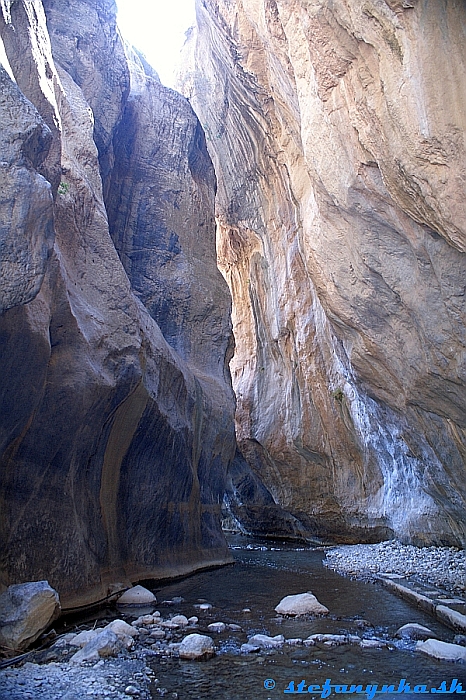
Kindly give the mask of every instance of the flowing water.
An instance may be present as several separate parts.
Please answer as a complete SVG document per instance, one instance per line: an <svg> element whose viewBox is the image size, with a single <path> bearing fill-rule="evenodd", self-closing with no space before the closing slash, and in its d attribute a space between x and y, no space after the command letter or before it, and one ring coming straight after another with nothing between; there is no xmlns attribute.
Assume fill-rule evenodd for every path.
<svg viewBox="0 0 466 700"><path fill-rule="evenodd" d="M308 697L318 698L327 696L319 689L308 691L309 686L323 686L328 679L332 686L329 697L366 698L366 686L394 686L398 693L386 688L379 696L386 698L414 697L435 687L450 690L454 678L466 686L466 665L459 663L440 662L414 651L415 642L397 640L395 631L405 623L415 622L429 627L437 638L452 642L454 632L442 626L431 617L390 593L378 583L365 583L344 578L321 565L326 553L320 549L296 548L289 545L252 541L240 536L232 536L229 541L236 563L219 569L200 573L183 580L153 589L159 601L157 606L164 617L179 613L199 616L201 632L213 637L218 649L216 657L207 662L193 662L177 659L155 659L149 662L159 679L159 686L153 688L153 697L178 695L179 699L218 698L224 700L272 700L289 697L284 689L298 690L299 683ZM281 633L286 639L305 638L316 633L347 634L386 641L389 647L381 649L364 649L356 645L330 647L322 643L312 647L284 645L281 649L250 654L240 653L240 646L257 632L273 636ZM273 609L284 596L310 591L331 611L328 617L313 619L279 619ZM206 625L218 621L241 625L242 632L226 631L220 634L208 633ZM213 606L208 612L200 612L195 606L205 600ZM185 599L170 606L164 605L162 600ZM351 691L352 684L363 688Z"/></svg>

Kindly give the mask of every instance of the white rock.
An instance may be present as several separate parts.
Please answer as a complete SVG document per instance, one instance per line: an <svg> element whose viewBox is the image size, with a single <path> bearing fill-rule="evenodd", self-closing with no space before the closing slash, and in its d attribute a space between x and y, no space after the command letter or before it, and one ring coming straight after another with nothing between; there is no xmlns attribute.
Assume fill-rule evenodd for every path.
<svg viewBox="0 0 466 700"><path fill-rule="evenodd" d="M191 616L188 620L189 625L195 625L199 622L199 618L196 616Z"/></svg>
<svg viewBox="0 0 466 700"><path fill-rule="evenodd" d="M359 644L361 648L366 649L373 649L377 648L378 649L387 647L385 643L381 641L373 639L362 639Z"/></svg>
<svg viewBox="0 0 466 700"><path fill-rule="evenodd" d="M149 625L153 624L156 618L154 615L144 615L139 618L142 625Z"/></svg>
<svg viewBox="0 0 466 700"><path fill-rule="evenodd" d="M162 627L166 629L177 629L181 626L177 624L170 620L166 620L168 621L163 621L159 623L160 627Z"/></svg>
<svg viewBox="0 0 466 700"><path fill-rule="evenodd" d="M116 656L122 647L122 643L114 632L110 630L106 630L101 632L92 640L79 651L70 658L70 663L79 664L88 661L99 661L101 657L106 658L112 656Z"/></svg>
<svg viewBox="0 0 466 700"><path fill-rule="evenodd" d="M40 635L57 616L60 610L60 606L58 593L45 581L11 585L5 592L0 595L0 645L8 649L17 650L24 649L35 641Z"/></svg>
<svg viewBox="0 0 466 700"><path fill-rule="evenodd" d="M328 608L321 604L313 594L309 592L300 594L287 596L281 600L279 604L275 608L275 610L278 614L292 616L299 616L308 614L321 615L325 615L329 613Z"/></svg>
<svg viewBox="0 0 466 700"><path fill-rule="evenodd" d="M285 644L292 646L298 646L303 644L303 639L299 638L290 638L292 639L287 639L285 640Z"/></svg>
<svg viewBox="0 0 466 700"><path fill-rule="evenodd" d="M163 630L158 629L154 629L154 630L150 632L150 637L156 639L164 639L166 634Z"/></svg>
<svg viewBox="0 0 466 700"><path fill-rule="evenodd" d="M189 635L183 639L178 650L180 658L195 660L207 659L212 657L215 653L213 641L210 637L194 633Z"/></svg>
<svg viewBox="0 0 466 700"><path fill-rule="evenodd" d="M134 637L138 635L138 631L133 626L128 624L122 620L118 619L113 621L103 628L103 631L109 629L113 631L119 638L128 637L126 636Z"/></svg>
<svg viewBox="0 0 466 700"><path fill-rule="evenodd" d="M243 653L256 653L260 651L260 646L251 644L249 643L244 643L246 644L242 644L240 651Z"/></svg>
<svg viewBox="0 0 466 700"><path fill-rule="evenodd" d="M335 646L345 644L348 642L346 635L326 634L315 634L303 641L307 645L312 645L318 642L326 644L329 646ZM311 644L308 643L311 642Z"/></svg>
<svg viewBox="0 0 466 700"><path fill-rule="evenodd" d="M66 634L65 634L58 639L54 644L53 647L56 648L60 648L72 644L72 640L77 636L76 633L71 632Z"/></svg>
<svg viewBox="0 0 466 700"><path fill-rule="evenodd" d="M175 615L171 620L171 622L181 627L186 627L189 623L188 619L186 616L182 615Z"/></svg>
<svg viewBox="0 0 466 700"><path fill-rule="evenodd" d="M303 640L303 644L308 647L310 646L314 646L316 645L316 641L315 640L311 638L306 638L308 639Z"/></svg>
<svg viewBox="0 0 466 700"><path fill-rule="evenodd" d="M248 643L254 646L258 646L263 649L272 648L278 648L283 645L285 640L283 635L276 635L275 637L271 637L262 634L258 634L248 639Z"/></svg>
<svg viewBox="0 0 466 700"><path fill-rule="evenodd" d="M416 646L416 650L440 660L457 661L462 661L466 662L466 647L454 644L443 642L436 639L429 639L424 642L419 641Z"/></svg>
<svg viewBox="0 0 466 700"><path fill-rule="evenodd" d="M156 603L156 598L154 594L145 588L139 585L138 585L124 592L118 600L118 605L148 605Z"/></svg>
<svg viewBox="0 0 466 700"><path fill-rule="evenodd" d="M78 647L83 647L91 641L100 633L96 630L85 630L74 636L72 640L69 641L70 645Z"/></svg>
<svg viewBox="0 0 466 700"><path fill-rule="evenodd" d="M433 636L433 632L429 629L419 624L415 623L408 623L399 628L396 633L396 637L401 638L407 638L415 640L425 640Z"/></svg>
<svg viewBox="0 0 466 700"><path fill-rule="evenodd" d="M212 632L220 633L224 631L225 631L226 627L225 623L221 622L215 622L208 625L208 629Z"/></svg>

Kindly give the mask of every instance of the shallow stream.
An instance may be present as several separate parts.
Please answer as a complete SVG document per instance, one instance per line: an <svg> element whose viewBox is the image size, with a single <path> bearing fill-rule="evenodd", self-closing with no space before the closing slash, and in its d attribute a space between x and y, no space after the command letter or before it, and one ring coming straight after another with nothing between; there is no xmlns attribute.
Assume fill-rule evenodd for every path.
<svg viewBox="0 0 466 700"><path fill-rule="evenodd" d="M322 686L328 678L333 686L330 697L366 697L366 693L348 692L351 685L373 686L394 685L397 691L401 680L405 680L402 696L406 697L409 683L412 698L425 690L426 694L446 680L447 691L453 679L466 683L466 668L463 664L437 661L414 651L415 642L398 640L394 635L401 625L415 622L429 627L438 639L451 642L455 633L385 589L378 583L365 583L344 578L321 565L326 553L321 549L302 549L278 543L252 541L240 536L232 536L229 541L236 564L211 571L202 572L180 581L153 589L158 599L157 607L164 617L179 613L199 616L200 632L213 637L218 649L216 657L206 662L188 662L178 658L149 660L160 684L152 689L153 697L178 695L179 699L218 698L225 700L264 700L289 697L284 692L292 680L296 691L302 680L307 697L322 698L322 692L308 692L308 686ZM252 635L259 633L304 639L315 633L352 634L368 639L379 639L388 643L388 648L364 649L356 645L329 647L323 643L312 647L284 645L281 649L249 654L240 653L240 647ZM311 591L330 611L329 617L314 619L279 619L273 609L284 596ZM219 635L207 632L207 624L218 621L240 625L242 632L227 630ZM206 601L214 607L202 613L194 606ZM387 689L382 697L395 698L401 695ZM168 605L162 601L184 598L184 602Z"/></svg>

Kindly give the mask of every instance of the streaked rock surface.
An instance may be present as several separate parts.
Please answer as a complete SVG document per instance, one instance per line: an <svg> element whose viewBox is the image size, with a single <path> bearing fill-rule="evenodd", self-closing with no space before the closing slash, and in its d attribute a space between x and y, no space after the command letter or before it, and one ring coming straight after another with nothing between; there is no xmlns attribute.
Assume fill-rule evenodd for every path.
<svg viewBox="0 0 466 700"><path fill-rule="evenodd" d="M233 396L227 372L231 340L229 292L216 267L213 216L215 177L195 115L184 98L161 87L155 74L122 43L115 24L116 6L112 0L86 1L20 0L11 14L3 3L1 30L15 83L4 71L1 104L7 114L2 133L7 197L0 204L14 213L2 219L2 314L0 318L0 516L1 586L44 577L58 590L64 608L99 599L142 578L173 576L231 560L218 522L227 466L234 451ZM121 124L139 136L122 151ZM145 297L138 285L144 275L152 280ZM116 212L112 187L119 187L120 207ZM58 182L45 179L58 163ZM16 41L6 41L13 30Z"/></svg>
<svg viewBox="0 0 466 700"><path fill-rule="evenodd" d="M218 260L232 292L236 351L231 366L237 401L237 437L243 455L276 504L287 510L310 536L332 537L344 542L372 541L395 536L405 542L462 545L466 543L465 474L465 254L466 227L465 172L466 94L465 64L466 14L462 3L346 1L304 3L297 0L198 1L198 27L190 39L191 67L183 77L183 89L200 117L217 173ZM238 498L236 507L266 518L271 514L253 494L249 503Z"/></svg>

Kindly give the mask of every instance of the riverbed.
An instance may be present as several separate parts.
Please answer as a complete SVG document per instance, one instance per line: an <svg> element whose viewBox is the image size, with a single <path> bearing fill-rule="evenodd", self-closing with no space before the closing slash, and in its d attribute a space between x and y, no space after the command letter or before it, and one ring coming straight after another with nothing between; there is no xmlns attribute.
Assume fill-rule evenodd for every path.
<svg viewBox="0 0 466 700"><path fill-rule="evenodd" d="M455 679L466 687L466 664L441 662L415 651L416 641L397 639L396 631L408 622L427 626L435 638L452 643L455 633L430 616L397 597L378 582L366 582L345 577L321 565L327 550L268 541L252 540L242 536L230 536L229 543L236 563L217 569L198 573L183 579L162 585L149 581L141 582L157 595L157 609L165 622L176 615L197 616L198 623L183 629L167 629L161 642L141 634L133 648L112 659L107 659L82 667L73 666L69 659L76 649L57 646L30 658L24 666L0 672L0 698L7 700L82 700L87 697L115 700L166 698L184 700L220 698L224 700L274 700L300 690L309 697L368 697L378 689L387 698L411 695L407 690L429 694L432 688L450 688ZM273 609L284 596L311 591L329 610L328 616L313 618L282 618ZM216 656L208 661L188 661L178 658L176 649L183 636L193 632L210 635L215 642ZM79 629L104 626L110 619L122 618L131 623L141 614L154 611L107 608L94 617L88 615L56 630L72 632L79 623ZM286 641L280 648L246 653L240 649L255 634L282 635ZM336 647L327 638L307 647L302 641L316 634L344 635L348 641ZM207 627L214 622L224 622L227 628L218 634ZM365 644L376 644L382 648L364 648ZM327 687L326 695L317 689Z"/></svg>
<svg viewBox="0 0 466 700"><path fill-rule="evenodd" d="M171 659L153 661L151 665L164 688L170 693L176 692L180 698L221 698L225 700L264 700L286 696L284 691L293 680L296 689L303 679L307 686L325 684L327 679L339 686L379 684L398 687L402 678L412 686L439 687L442 682L454 679L466 680L465 665L433 660L414 650L415 642L397 639L395 633L403 625L414 622L428 627L438 639L451 642L455 634L422 611L417 610L376 583L365 583L343 577L321 565L326 552L321 549L298 548L277 543L249 541L239 536L229 538L236 564L222 569L198 574L176 583L154 589L159 601L182 597L186 602L175 606L177 612L192 616L200 600L212 604L212 609L199 615L202 629L214 621L237 624L243 631L234 633L229 630L214 636L218 649L218 655L209 662L197 663ZM364 649L354 643L333 647L324 643L311 647L285 645L278 650L245 655L240 652L241 645L251 636L258 633L283 636L287 639L304 639L316 633L352 635L383 642L386 646L379 649ZM312 619L284 619L277 616L273 609L284 596L310 591L331 611L327 617ZM167 610L158 605L163 615Z"/></svg>

